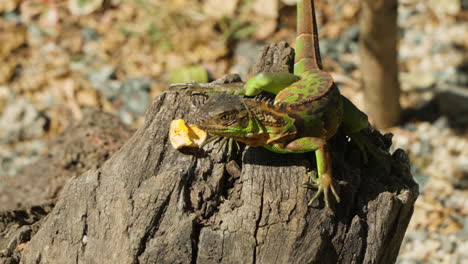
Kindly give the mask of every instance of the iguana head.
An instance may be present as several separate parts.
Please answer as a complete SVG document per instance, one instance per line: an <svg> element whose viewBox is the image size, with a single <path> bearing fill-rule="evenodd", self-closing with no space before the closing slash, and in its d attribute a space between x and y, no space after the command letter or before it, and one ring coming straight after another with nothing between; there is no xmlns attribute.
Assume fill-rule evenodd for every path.
<svg viewBox="0 0 468 264"><path fill-rule="evenodd" d="M295 133L294 120L283 114L276 111L274 106L268 102L252 99L245 99L241 97L225 94L208 101L201 109L200 117L196 124L199 128L211 134L231 138L244 143L250 146L261 146L288 135L294 130Z"/></svg>

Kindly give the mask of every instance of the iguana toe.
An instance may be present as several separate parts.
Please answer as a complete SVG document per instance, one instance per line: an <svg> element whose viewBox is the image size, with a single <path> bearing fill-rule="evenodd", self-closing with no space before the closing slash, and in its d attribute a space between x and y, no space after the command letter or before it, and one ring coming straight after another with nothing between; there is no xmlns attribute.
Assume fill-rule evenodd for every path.
<svg viewBox="0 0 468 264"><path fill-rule="evenodd" d="M332 193L338 203L340 202L340 198L337 192L334 187L332 180L332 177L326 173L321 175L319 178L314 177L314 175L309 173L309 175L312 179L313 183L307 183L303 184L304 187L309 188L317 188L317 192L316 193L309 202L308 204L309 206L318 198L323 194L325 203L327 208L330 209L330 202L329 191L330 189Z"/></svg>

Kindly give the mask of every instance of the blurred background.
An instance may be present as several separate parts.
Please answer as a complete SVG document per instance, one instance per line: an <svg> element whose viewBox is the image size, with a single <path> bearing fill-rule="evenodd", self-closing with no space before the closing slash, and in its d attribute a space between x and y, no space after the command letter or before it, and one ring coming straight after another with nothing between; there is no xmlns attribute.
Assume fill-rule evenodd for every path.
<svg viewBox="0 0 468 264"><path fill-rule="evenodd" d="M0 0L0 176L12 175L47 152L46 141L57 135L72 122L83 118L83 109L93 107L117 115L123 122L136 129L141 125L146 110L153 98L165 90L171 82L210 81L229 73L238 73L246 80L262 45L285 40L294 46L297 0L18 0ZM367 113L382 131L394 133L394 147L406 150L411 160L413 175L420 186L421 193L397 263L460 263L468 258L468 71L468 0L398 0L398 11L393 8L397 0L372 1L368 0L316 0L321 52L326 70L332 73L342 92ZM374 39L375 43L391 43L394 38L398 53L394 58L387 53L374 55L385 59L382 69L385 76L379 79L372 68L372 60L366 53L363 38ZM394 80L390 87L376 92L381 101L377 106L365 103L372 96L373 82L389 85ZM371 5L379 2L391 4L387 11ZM398 15L393 30L392 14L392 10Z"/></svg>

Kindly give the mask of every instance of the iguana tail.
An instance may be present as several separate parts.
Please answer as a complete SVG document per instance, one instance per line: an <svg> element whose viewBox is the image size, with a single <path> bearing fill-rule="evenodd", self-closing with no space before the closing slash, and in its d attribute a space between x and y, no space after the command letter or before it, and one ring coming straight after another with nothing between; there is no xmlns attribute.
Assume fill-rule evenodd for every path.
<svg viewBox="0 0 468 264"><path fill-rule="evenodd" d="M296 49L296 53L294 69L294 73L299 75L305 71L310 71L314 69L322 70L322 65L319 48L317 24L315 12L314 0L300 0L297 5L297 28Z"/></svg>

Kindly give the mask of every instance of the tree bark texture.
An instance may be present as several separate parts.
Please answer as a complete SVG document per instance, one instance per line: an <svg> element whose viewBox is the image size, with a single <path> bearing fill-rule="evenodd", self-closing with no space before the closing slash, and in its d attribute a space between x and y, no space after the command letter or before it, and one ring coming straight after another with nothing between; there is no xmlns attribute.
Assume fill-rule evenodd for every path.
<svg viewBox="0 0 468 264"><path fill-rule="evenodd" d="M373 123L377 128L385 128L399 124L401 108L399 102L400 90L398 78L397 49L397 14L398 0L361 0L361 6L360 31L360 42L361 64L362 80L365 94L366 106L367 111L370 116Z"/></svg>
<svg viewBox="0 0 468 264"><path fill-rule="evenodd" d="M38 161L22 169L14 176L5 176L0 178L0 264L8 264L19 263L21 256L21 249L35 234L41 225L44 218L52 210L63 187L66 182L88 170L98 168L128 140L132 133L117 117L95 110L84 111L84 119L72 125L59 136L48 143L48 152L40 157Z"/></svg>
<svg viewBox="0 0 468 264"><path fill-rule="evenodd" d="M315 170L315 162L312 154L283 155L272 153L262 148L245 148L229 153L224 149L217 149L219 143L210 143L204 150L182 153L172 148L168 138L169 123L175 119L182 118L189 122L197 118L197 111L206 100L214 100L221 95L189 94L182 92L166 92L156 98L146 114L145 123L122 148L100 167L92 169L70 180L65 186L53 210L40 222L40 226L21 254L21 263L269 263L394 263L419 190L410 175L408 159L401 149L388 156L392 171L386 171L371 159L364 165L361 152L341 134L333 138L331 144L336 182L342 202L334 205L335 215L326 214L322 198L315 206L306 206L315 191L302 188L302 183L309 179L305 172ZM274 63L256 68L265 71L288 68L292 60L282 56L291 56L292 49L284 43L269 45L261 60ZM377 145L388 150L390 138L375 132L368 132ZM271 56L283 57L274 60Z"/></svg>

